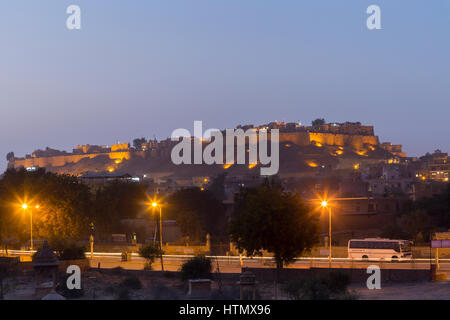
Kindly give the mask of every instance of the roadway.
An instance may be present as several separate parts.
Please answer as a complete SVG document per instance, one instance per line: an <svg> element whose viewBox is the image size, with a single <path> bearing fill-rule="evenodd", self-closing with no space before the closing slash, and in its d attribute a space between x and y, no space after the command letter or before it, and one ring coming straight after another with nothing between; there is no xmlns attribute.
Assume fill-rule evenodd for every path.
<svg viewBox="0 0 450 320"><path fill-rule="evenodd" d="M212 261L214 272L218 267L221 273L240 273L242 267L274 268L275 264L272 258L268 257L254 257L254 258L231 256L209 256ZM366 261L359 261L346 258L332 258L332 268L366 268L371 265L376 265L383 269L415 269L430 270L430 259L415 259L410 262L394 262ZM91 260L91 267L98 267L99 262L101 268L110 268L121 267L125 269L141 270L144 268L145 260L134 253L130 261L121 261L121 254L96 253ZM299 258L285 268L329 268L329 258L317 257ZM164 255L163 258L165 270L172 271L178 271L184 262L193 257L190 255ZM440 270L444 271L446 270L450 271L450 259L440 259ZM161 270L160 260L158 257L152 265L153 270ZM86 256L90 259L90 253ZM431 263L435 263L434 258Z"/></svg>
<svg viewBox="0 0 450 320"><path fill-rule="evenodd" d="M234 256L208 256L212 259L214 273L219 267L219 271L223 273L240 273L242 267L274 268L275 264L271 257L253 257L253 258ZM332 258L332 268L366 268L371 265L376 265L383 269L419 269L426 270L430 269L430 259L415 259L405 262L358 261L347 258ZM89 258L91 267L110 268L120 267L125 269L134 270L142 270L146 261L136 253L132 254L131 261L122 261L121 253L105 253L95 252L91 260L91 254L87 252L85 256ZM327 257L303 257L297 259L285 268L329 268L329 261ZM192 255L164 255L163 258L165 270L172 271L179 271L183 263L193 257ZM450 259L440 259L440 271L450 271ZM9 254L13 256L30 256L30 251L23 251L9 250ZM157 257L152 265L153 270L161 270L160 259ZM435 259L431 259L431 263L435 263ZM0 251L1 254L5 251Z"/></svg>

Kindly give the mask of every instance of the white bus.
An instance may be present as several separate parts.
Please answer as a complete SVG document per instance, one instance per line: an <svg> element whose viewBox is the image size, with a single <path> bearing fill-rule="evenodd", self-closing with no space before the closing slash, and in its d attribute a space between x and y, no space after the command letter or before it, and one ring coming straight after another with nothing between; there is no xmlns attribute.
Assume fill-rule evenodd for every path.
<svg viewBox="0 0 450 320"><path fill-rule="evenodd" d="M412 259L411 241L407 240L396 240L376 238L368 238L364 239L351 239L348 243L348 258L366 260L398 261L406 261Z"/></svg>

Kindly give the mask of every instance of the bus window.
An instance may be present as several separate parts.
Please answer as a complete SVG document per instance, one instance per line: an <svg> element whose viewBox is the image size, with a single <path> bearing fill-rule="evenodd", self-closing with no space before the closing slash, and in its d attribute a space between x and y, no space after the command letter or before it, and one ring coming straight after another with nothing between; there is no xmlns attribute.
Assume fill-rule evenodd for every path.
<svg viewBox="0 0 450 320"><path fill-rule="evenodd" d="M400 247L398 242L394 242L393 244L393 248L396 252L400 252Z"/></svg>
<svg viewBox="0 0 450 320"><path fill-rule="evenodd" d="M404 252L410 252L411 250L411 248L410 243L402 243L401 246L401 251Z"/></svg>

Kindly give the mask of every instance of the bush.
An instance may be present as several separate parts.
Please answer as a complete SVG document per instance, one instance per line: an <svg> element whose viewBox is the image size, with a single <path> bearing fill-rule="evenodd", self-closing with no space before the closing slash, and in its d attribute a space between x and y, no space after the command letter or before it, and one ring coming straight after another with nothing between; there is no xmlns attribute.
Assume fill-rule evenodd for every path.
<svg viewBox="0 0 450 320"><path fill-rule="evenodd" d="M313 279L309 279L304 281L298 280L293 281L288 283L283 290L286 292L290 299L297 300L328 300L330 297L330 291L326 285L321 280Z"/></svg>
<svg viewBox="0 0 450 320"><path fill-rule="evenodd" d="M85 259L85 255L86 247L77 245L75 242L67 240L55 239L50 239L50 247L55 251L57 256L59 260L76 260Z"/></svg>
<svg viewBox="0 0 450 320"><path fill-rule="evenodd" d="M347 289L350 283L350 279L349 275L340 271L333 271L328 274L328 276L314 279L302 280L295 280L288 283L283 289L286 292L290 299L299 300L317 300L340 299L356 299L356 295L347 292Z"/></svg>
<svg viewBox="0 0 450 320"><path fill-rule="evenodd" d="M53 238L49 240L49 244L51 249L56 252L58 259L63 260L72 260L85 259L85 254L86 248L83 246L79 246L74 240L60 239Z"/></svg>
<svg viewBox="0 0 450 320"><path fill-rule="evenodd" d="M200 279L207 278L209 280L212 268L211 260L204 256L198 256L191 259L182 265L181 270L181 276L183 280L194 279Z"/></svg>
<svg viewBox="0 0 450 320"><path fill-rule="evenodd" d="M142 284L139 278L135 276L129 276L121 282L120 286L125 288L137 290L142 288Z"/></svg>
<svg viewBox="0 0 450 320"><path fill-rule="evenodd" d="M67 247L58 252L58 259L61 260L74 260L85 259L85 248L81 246L71 245L73 246Z"/></svg>
<svg viewBox="0 0 450 320"><path fill-rule="evenodd" d="M151 270L151 266L155 259L165 253L161 250L160 249L156 244L149 244L144 246L139 249L139 255L147 260L146 265L145 263L144 269L149 270Z"/></svg>

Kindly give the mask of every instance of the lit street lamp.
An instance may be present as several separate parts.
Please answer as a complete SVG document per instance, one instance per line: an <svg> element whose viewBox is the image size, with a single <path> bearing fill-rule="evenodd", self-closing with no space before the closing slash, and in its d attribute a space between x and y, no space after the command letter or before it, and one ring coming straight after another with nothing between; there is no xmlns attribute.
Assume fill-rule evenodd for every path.
<svg viewBox="0 0 450 320"><path fill-rule="evenodd" d="M329 218L329 268L331 268L331 260L332 250L331 233L331 208L326 200L323 200L321 203L321 207L324 208L328 208Z"/></svg>
<svg viewBox="0 0 450 320"><path fill-rule="evenodd" d="M154 202L152 202L151 206L155 208L158 207L159 209L159 224L160 248L160 254L161 266L161 270L164 271L163 259L162 248L162 211L161 207L158 203Z"/></svg>
<svg viewBox="0 0 450 320"><path fill-rule="evenodd" d="M30 214L30 251L33 251L33 227L32 216L33 218L32 211L32 207L29 207L25 202L23 205L22 203L22 208L24 211L29 210ZM35 208L38 209L41 207L38 205L36 205Z"/></svg>

